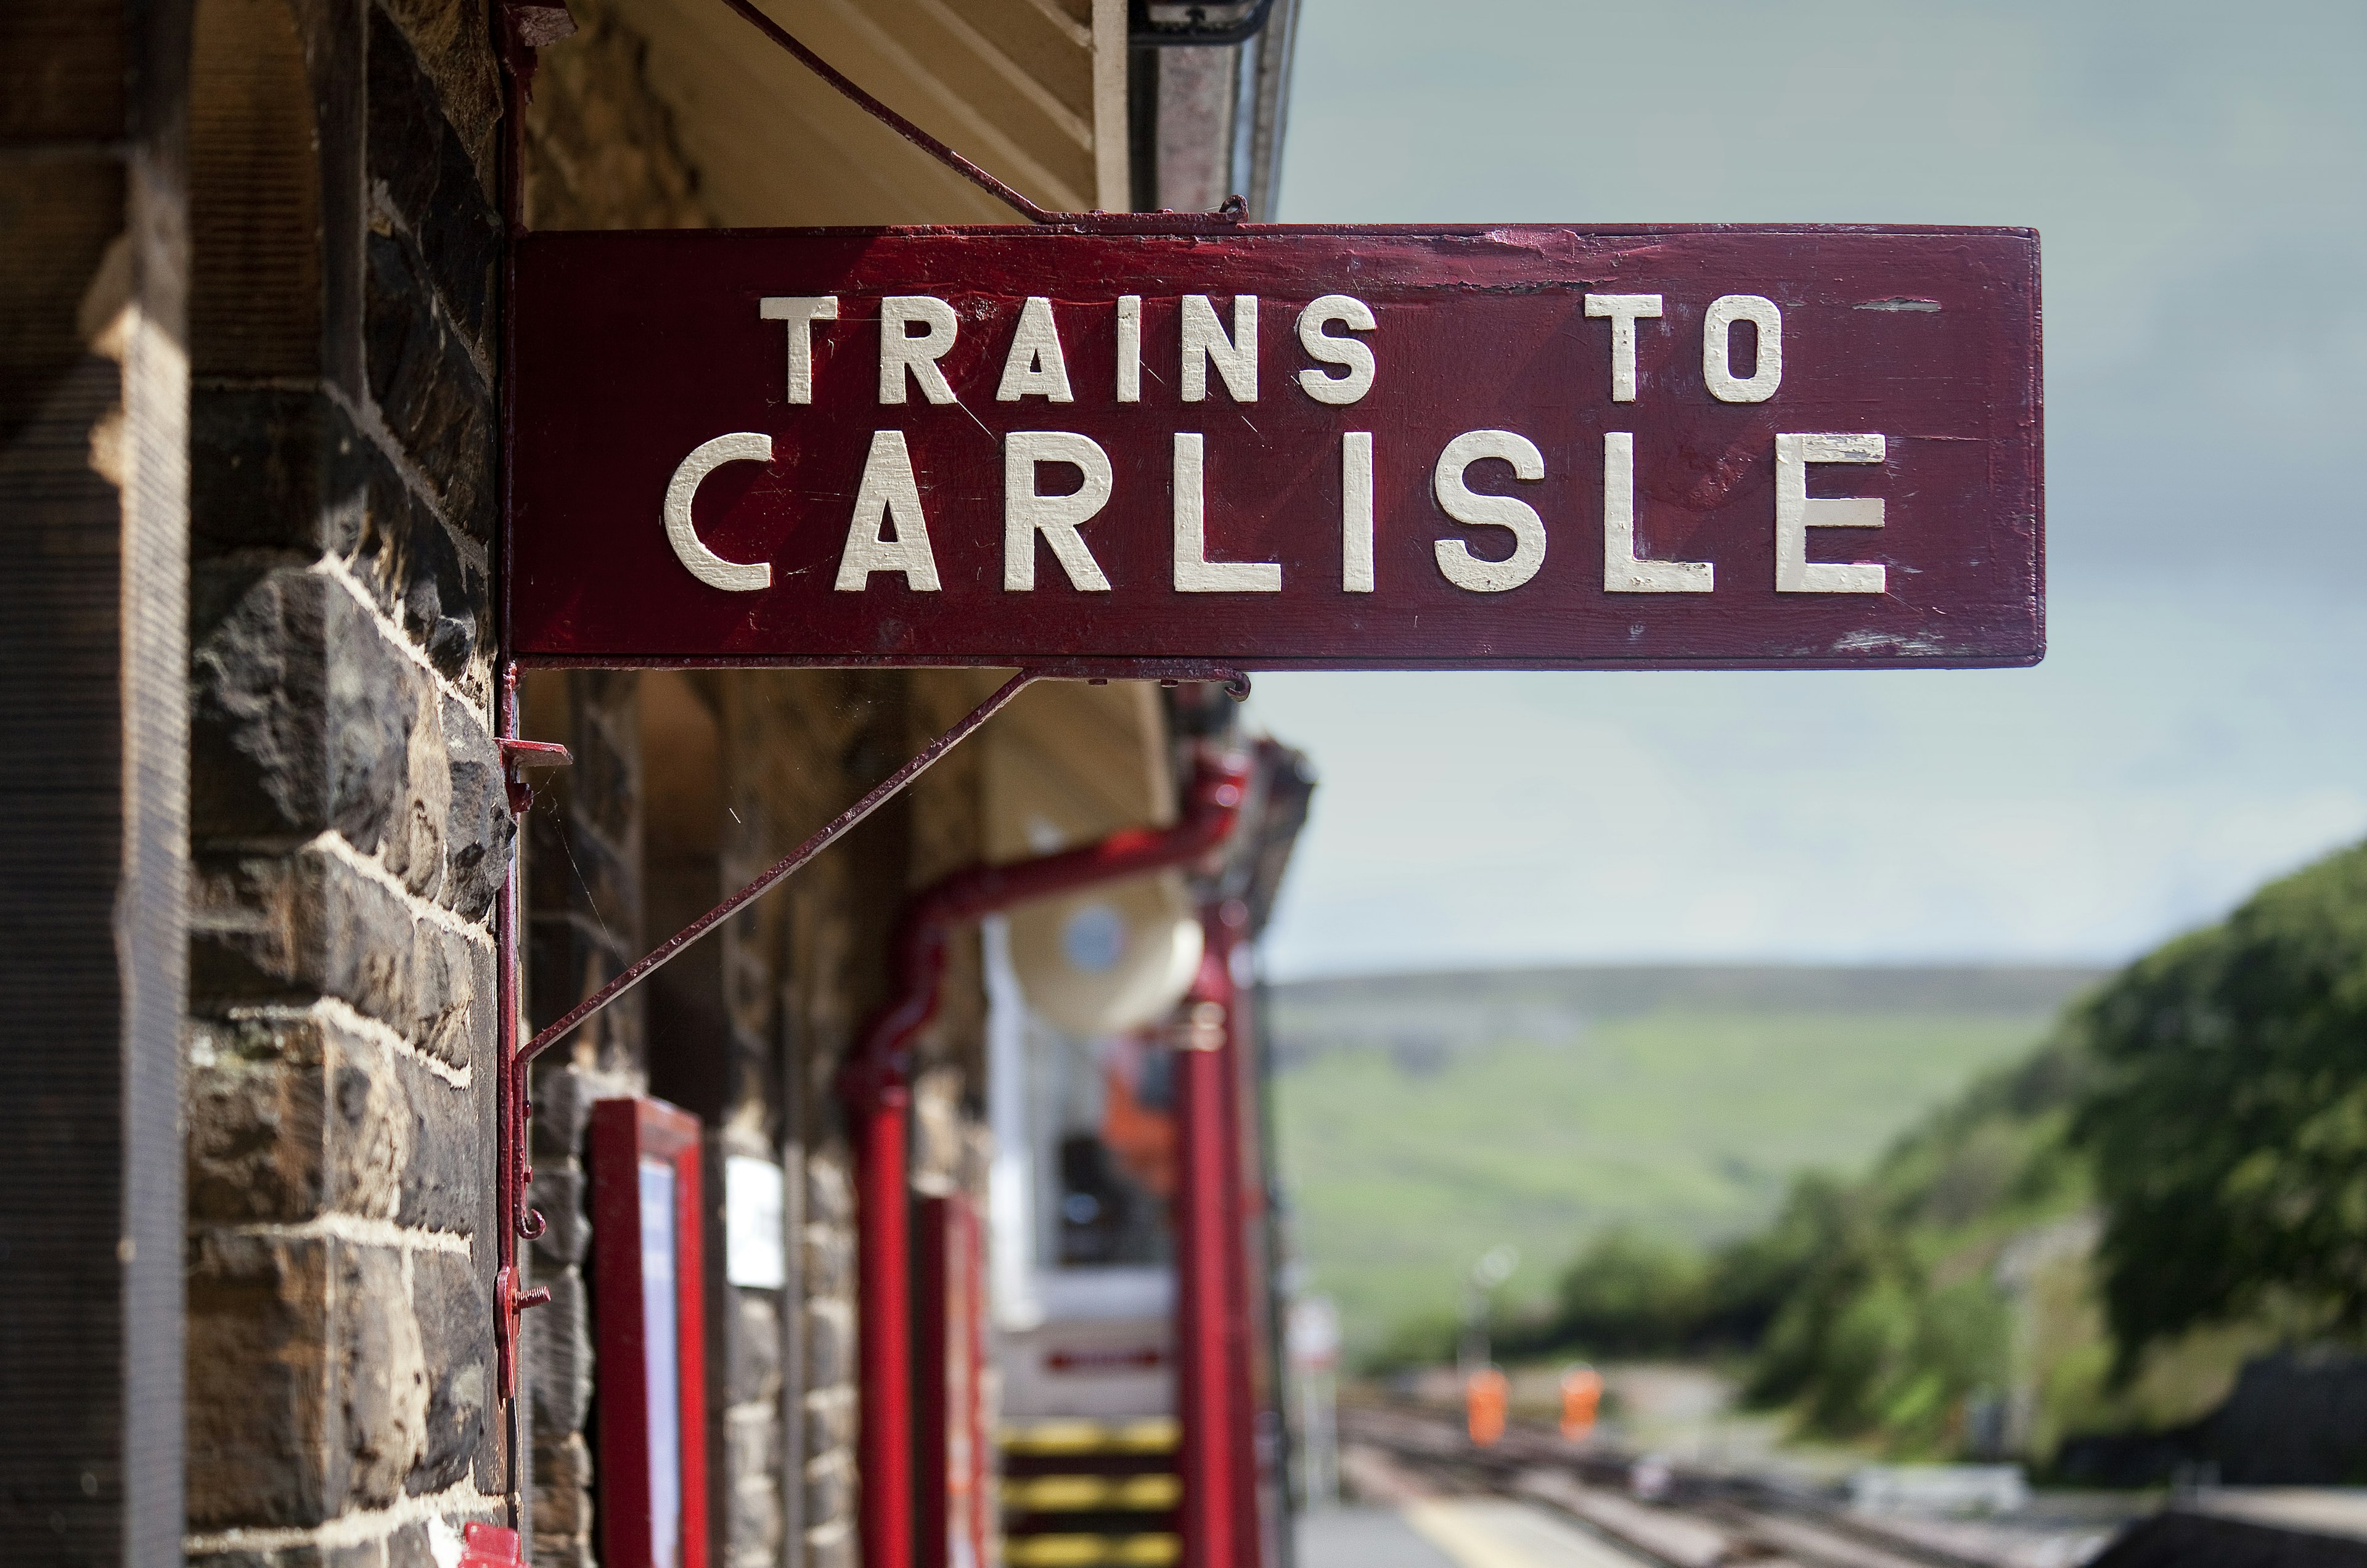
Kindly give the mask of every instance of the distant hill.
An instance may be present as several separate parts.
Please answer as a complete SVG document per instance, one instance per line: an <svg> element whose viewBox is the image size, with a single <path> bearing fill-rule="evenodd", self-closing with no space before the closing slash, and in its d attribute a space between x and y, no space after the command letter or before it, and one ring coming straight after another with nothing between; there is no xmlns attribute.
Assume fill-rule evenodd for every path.
<svg viewBox="0 0 2367 1568"><path fill-rule="evenodd" d="M1366 1348L1408 1316L1453 1309L1458 1277L1478 1253L1501 1239L1516 1243L1525 1258L1508 1292L1534 1301L1593 1233L1624 1223L1701 1242L1734 1234L1766 1220L1793 1172L1808 1166L1855 1172L1933 1107L2033 1046L2064 1002L2102 977L2104 971L2065 967L1667 966L1535 969L1363 976L1278 985L1271 995L1281 1154L1298 1244L1317 1287L1339 1297L1353 1348Z"/></svg>

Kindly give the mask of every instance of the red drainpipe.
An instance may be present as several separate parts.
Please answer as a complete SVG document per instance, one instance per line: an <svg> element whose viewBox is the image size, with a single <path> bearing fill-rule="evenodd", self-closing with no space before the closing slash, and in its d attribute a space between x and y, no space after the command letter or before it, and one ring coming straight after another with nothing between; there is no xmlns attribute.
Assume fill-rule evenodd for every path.
<svg viewBox="0 0 2367 1568"><path fill-rule="evenodd" d="M900 919L896 941L896 992L873 1018L839 1082L857 1148L860 1467L863 1568L914 1568L913 1421L907 1176L911 1042L935 1014L952 935L959 927L1019 903L1195 861L1223 841L1237 823L1250 770L1246 757L1203 751L1177 822L1168 829L1127 829L1080 849L1014 863L979 865L957 872L912 896ZM926 1483L941 1487L944 1478L933 1468Z"/></svg>
<svg viewBox="0 0 2367 1568"><path fill-rule="evenodd" d="M1182 1530L1184 1568L1255 1568L1262 1555L1257 1513L1252 1398L1247 1375L1250 1348L1242 1187L1243 1150L1239 1139L1241 998L1232 977L1232 957L1242 938L1243 911L1231 903L1204 914L1207 951L1175 1036L1175 1111L1177 1126L1176 1313L1178 1407L1181 1423Z"/></svg>

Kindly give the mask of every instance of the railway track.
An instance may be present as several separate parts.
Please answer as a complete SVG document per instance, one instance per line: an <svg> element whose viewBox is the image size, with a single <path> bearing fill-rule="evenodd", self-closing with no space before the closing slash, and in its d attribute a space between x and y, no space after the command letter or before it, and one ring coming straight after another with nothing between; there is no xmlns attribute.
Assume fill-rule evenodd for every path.
<svg viewBox="0 0 2367 1568"><path fill-rule="evenodd" d="M1341 1442L1379 1459L1366 1473L1395 1472L1407 1494L1483 1492L1547 1506L1636 1557L1665 1568L2073 1568L2101 1542L2039 1534L1970 1546L1942 1544L1847 1512L1824 1495L1754 1478L1672 1468L1648 1501L1634 1495L1635 1457L1596 1449L1574 1450L1548 1428L1514 1425L1492 1448L1476 1448L1451 1417L1398 1407L1353 1405L1340 1410Z"/></svg>

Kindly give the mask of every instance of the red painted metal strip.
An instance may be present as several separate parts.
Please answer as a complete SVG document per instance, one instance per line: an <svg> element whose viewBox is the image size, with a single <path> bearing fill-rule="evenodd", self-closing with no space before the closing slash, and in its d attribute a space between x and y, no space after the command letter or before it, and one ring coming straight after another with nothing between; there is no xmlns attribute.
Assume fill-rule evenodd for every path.
<svg viewBox="0 0 2367 1568"><path fill-rule="evenodd" d="M643 1289L640 1168L645 1159L666 1163L674 1184L677 1474L680 1489L677 1568L707 1568L703 1260L698 1122L688 1113L656 1100L602 1100L593 1109L590 1143L594 1227L603 1243L595 1252L594 1281L601 1372L600 1466L603 1562L614 1568L658 1568L652 1544L651 1399L645 1359L648 1332Z"/></svg>

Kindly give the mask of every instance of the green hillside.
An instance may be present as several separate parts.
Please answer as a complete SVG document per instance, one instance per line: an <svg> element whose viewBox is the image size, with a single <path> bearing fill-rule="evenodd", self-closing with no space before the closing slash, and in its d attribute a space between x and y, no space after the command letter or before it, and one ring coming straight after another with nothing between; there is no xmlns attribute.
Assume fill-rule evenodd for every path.
<svg viewBox="0 0 2367 1568"><path fill-rule="evenodd" d="M1273 1012L1281 1159L1312 1285L1340 1300L1352 1350L1365 1348L1407 1318L1453 1309L1460 1275L1487 1247L1509 1239L1524 1254L1507 1296L1542 1301L1560 1269L1594 1232L1621 1222L1697 1243L1728 1236L1767 1221L1798 1168L1859 1169L1910 1124L1982 1074L2027 1053L2064 1001L2099 977L2089 970L1665 968L1391 976L1276 987Z"/></svg>

